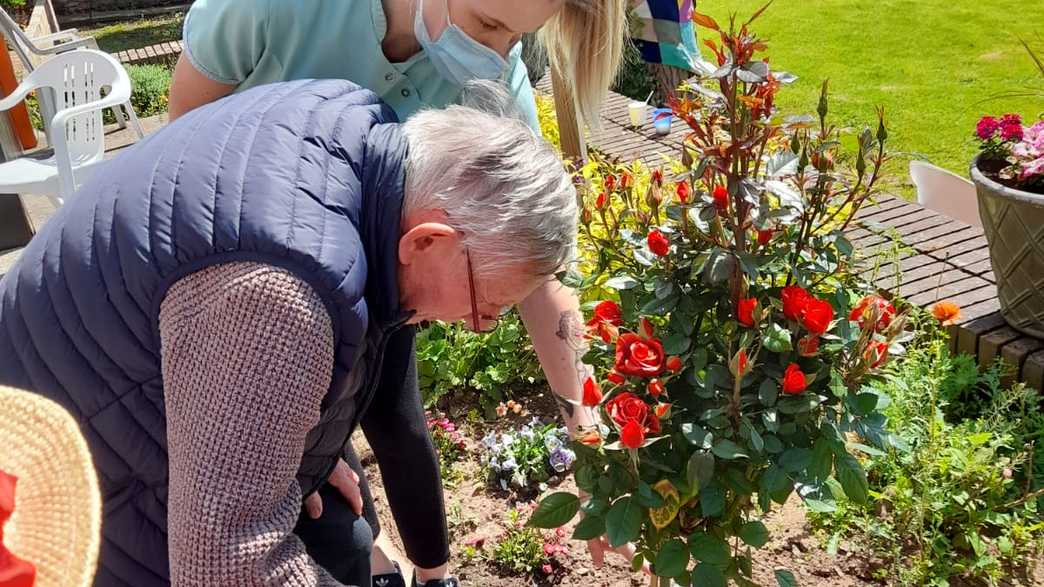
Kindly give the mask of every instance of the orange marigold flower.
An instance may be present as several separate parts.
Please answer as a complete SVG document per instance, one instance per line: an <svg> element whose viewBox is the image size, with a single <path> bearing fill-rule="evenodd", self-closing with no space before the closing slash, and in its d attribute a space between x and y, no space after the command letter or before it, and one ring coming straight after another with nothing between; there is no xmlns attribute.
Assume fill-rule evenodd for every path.
<svg viewBox="0 0 1044 587"><path fill-rule="evenodd" d="M959 306L955 303L951 301L940 301L933 305L931 309L932 314L944 327L955 323L961 316L961 311Z"/></svg>

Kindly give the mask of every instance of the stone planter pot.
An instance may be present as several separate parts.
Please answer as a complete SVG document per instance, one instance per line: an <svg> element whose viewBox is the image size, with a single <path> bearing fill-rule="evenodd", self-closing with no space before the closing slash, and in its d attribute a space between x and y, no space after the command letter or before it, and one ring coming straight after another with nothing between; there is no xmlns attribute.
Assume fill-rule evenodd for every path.
<svg viewBox="0 0 1044 587"><path fill-rule="evenodd" d="M980 158L976 157L971 166L971 177L977 188L979 211L989 245L991 261L996 281L1002 315L1011 327L1027 335L1044 339L1044 194L1037 194L1007 187L989 178L980 168Z"/></svg>

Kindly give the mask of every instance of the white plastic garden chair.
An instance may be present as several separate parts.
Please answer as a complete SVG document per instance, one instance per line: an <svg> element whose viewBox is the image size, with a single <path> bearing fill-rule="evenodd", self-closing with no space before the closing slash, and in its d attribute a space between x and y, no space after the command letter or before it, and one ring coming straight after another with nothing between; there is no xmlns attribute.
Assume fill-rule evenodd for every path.
<svg viewBox="0 0 1044 587"><path fill-rule="evenodd" d="M0 32L7 38L27 71L31 72L38 66L30 55L46 58L82 48L100 50L94 37L84 37L79 35L76 29L66 29L53 34L40 37L30 38L6 11L0 8ZM120 128L126 128L126 119L130 119L131 125L138 138L144 138L144 132L129 100L124 103L113 107L112 111ZM41 113L46 124L55 109L52 96L38 95ZM121 107L127 111L125 116Z"/></svg>
<svg viewBox="0 0 1044 587"><path fill-rule="evenodd" d="M918 190L918 204L975 227L982 227L982 222L980 218L976 190L972 182L954 173L931 164L919 161L910 161L910 176Z"/></svg>
<svg viewBox="0 0 1044 587"><path fill-rule="evenodd" d="M28 193L48 195L57 207L85 180L92 167L103 160L104 148L103 110L127 102L131 92L130 80L123 66L107 53L86 49L56 55L42 64L22 81L12 94L0 101L0 111L6 111L22 101L29 92L47 87L55 93L57 111L49 123L54 155L43 159L24 157L0 164L0 193Z"/></svg>

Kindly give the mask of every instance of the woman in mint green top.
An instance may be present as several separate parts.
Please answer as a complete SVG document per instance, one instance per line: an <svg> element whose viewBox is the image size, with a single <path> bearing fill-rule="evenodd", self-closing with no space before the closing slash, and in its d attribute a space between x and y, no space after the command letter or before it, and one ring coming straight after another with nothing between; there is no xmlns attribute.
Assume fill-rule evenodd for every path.
<svg viewBox="0 0 1044 587"><path fill-rule="evenodd" d="M520 54L521 35L539 30L553 67L560 71L583 120L594 122L609 86L616 73L625 39L627 0L195 0L184 23L184 52L175 70L170 99L170 118L233 92L268 83L307 78L345 78L378 93L404 119L423 107L443 107L458 101L464 84L471 79L498 79L505 82L529 125L538 128L534 98ZM574 432L594 425L588 410L575 409L582 396L582 385L592 372L583 362L583 323L576 294L551 282L521 303L518 308L569 429ZM404 454L425 455L432 460L434 475L418 474L409 488L385 486L410 560L415 564L417 584L435 587L453 584L448 580L445 515L433 449L421 423L421 434L400 448ZM373 560L374 584L393 587L403 580L389 572L391 563L375 547ZM615 551L630 559L633 548L610 549L605 538L588 541L596 567L601 565L605 552ZM416 413L421 409L414 376L411 389L380 390L404 398L399 404L415 403ZM417 496L412 504L390 498L403 493ZM313 512L318 493L306 498L306 509ZM381 381L410 379L385 372Z"/></svg>
<svg viewBox="0 0 1044 587"><path fill-rule="evenodd" d="M439 107L455 103L461 92L460 86L442 77L423 50L402 62L392 63L380 49L389 25L381 0L196 0L184 23L184 53L195 69L213 81L235 85L237 91L272 82L308 78L337 78L350 80L377 93L404 119L424 106ZM537 127L535 103L525 66L520 58L521 46L517 44L507 54L507 69L501 76L516 99L517 106L532 126ZM428 0L427 4L437 7L443 0Z"/></svg>

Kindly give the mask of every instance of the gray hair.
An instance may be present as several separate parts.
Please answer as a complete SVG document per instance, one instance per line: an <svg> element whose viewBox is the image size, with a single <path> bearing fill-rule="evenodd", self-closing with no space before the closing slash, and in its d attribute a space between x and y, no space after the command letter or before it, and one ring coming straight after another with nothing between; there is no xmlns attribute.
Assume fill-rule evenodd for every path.
<svg viewBox="0 0 1044 587"><path fill-rule="evenodd" d="M464 243L482 259L474 270L487 278L494 277L507 267L523 266L535 276L552 275L574 257L577 230L577 209L575 188L556 152L524 122L505 90L491 81L468 84L463 104L439 110L425 110L409 118L402 126L409 145L406 163L406 190L404 214L421 209L443 210L453 228L462 232Z"/></svg>

